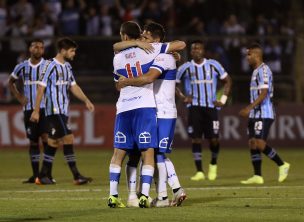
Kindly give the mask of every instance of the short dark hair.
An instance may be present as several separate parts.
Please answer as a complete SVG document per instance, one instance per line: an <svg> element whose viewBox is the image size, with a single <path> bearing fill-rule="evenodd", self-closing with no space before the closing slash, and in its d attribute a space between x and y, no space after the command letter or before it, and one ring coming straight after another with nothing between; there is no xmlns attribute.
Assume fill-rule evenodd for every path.
<svg viewBox="0 0 304 222"><path fill-rule="evenodd" d="M155 22L151 22L149 23L144 25L144 29L145 31L149 31L151 34L153 38L160 38L160 41L163 42L165 37L165 31L164 27L160 24Z"/></svg>
<svg viewBox="0 0 304 222"><path fill-rule="evenodd" d="M193 41L192 40L191 45L194 44L201 44L202 46L206 46L205 45L204 41L198 39Z"/></svg>
<svg viewBox="0 0 304 222"><path fill-rule="evenodd" d="M140 38L141 32L140 26L135 22L131 21L126 21L128 22L124 22L121 26L120 33L121 31L121 33L126 35L132 39L136 39Z"/></svg>
<svg viewBox="0 0 304 222"><path fill-rule="evenodd" d="M30 43L30 45L35 42L38 42L44 44L44 41L42 39L38 38L36 38L32 39L29 43Z"/></svg>
<svg viewBox="0 0 304 222"><path fill-rule="evenodd" d="M262 50L262 46L258 43L256 42L252 42L254 43L250 43L247 47L247 49L258 49Z"/></svg>
<svg viewBox="0 0 304 222"><path fill-rule="evenodd" d="M63 49L67 50L73 48L77 48L78 46L76 42L71 39L67 37L64 37L59 39L58 38L56 46L58 51L61 51L59 50Z"/></svg>

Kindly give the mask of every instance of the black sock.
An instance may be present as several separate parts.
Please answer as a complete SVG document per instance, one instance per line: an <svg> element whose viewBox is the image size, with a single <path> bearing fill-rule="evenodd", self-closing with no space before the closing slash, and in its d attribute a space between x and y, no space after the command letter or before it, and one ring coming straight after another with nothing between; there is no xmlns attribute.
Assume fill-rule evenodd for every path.
<svg viewBox="0 0 304 222"><path fill-rule="evenodd" d="M261 173L261 163L262 165L261 152L259 150L255 150L251 149L250 151L251 155L251 159L254 170L254 175L259 175L259 176L263 175Z"/></svg>
<svg viewBox="0 0 304 222"><path fill-rule="evenodd" d="M40 177L46 177L44 176L50 177L52 168L53 162L57 149L56 147L53 147L49 145L45 148L44 152L44 156L42 168L40 173Z"/></svg>
<svg viewBox="0 0 304 222"><path fill-rule="evenodd" d="M209 149L210 147L211 155L211 160L210 164L215 165L217 164L217 159L220 147L220 144L218 143L215 145L211 143Z"/></svg>
<svg viewBox="0 0 304 222"><path fill-rule="evenodd" d="M48 175L46 175L50 178L53 178L52 175L52 164L48 170ZM48 145L47 142L43 142L43 149L46 150Z"/></svg>
<svg viewBox="0 0 304 222"><path fill-rule="evenodd" d="M40 155L40 151L38 143L36 144L31 144L29 150L29 152L31 163L33 174L33 175L35 178L38 177L39 173L39 167Z"/></svg>
<svg viewBox="0 0 304 222"><path fill-rule="evenodd" d="M78 178L80 174L77 168L76 163L76 159L73 148L73 144L64 144L63 147L64 156L66 160L73 175L74 179L76 179Z"/></svg>
<svg viewBox="0 0 304 222"><path fill-rule="evenodd" d="M192 147L193 159L194 157L195 164L197 171L203 171L202 168L202 151L201 144L199 143L192 143Z"/></svg>
<svg viewBox="0 0 304 222"><path fill-rule="evenodd" d="M266 146L263 151L264 154L266 155L272 160L279 166L283 165L284 163L277 153L276 150L271 147L267 145Z"/></svg>

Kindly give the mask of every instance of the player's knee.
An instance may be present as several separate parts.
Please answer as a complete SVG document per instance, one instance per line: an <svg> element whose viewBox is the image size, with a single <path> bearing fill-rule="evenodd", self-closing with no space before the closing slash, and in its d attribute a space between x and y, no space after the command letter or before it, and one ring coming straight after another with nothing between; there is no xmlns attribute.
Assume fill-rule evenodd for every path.
<svg viewBox="0 0 304 222"><path fill-rule="evenodd" d="M48 140L48 145L55 148L58 148L59 144L58 140L56 140L48 138L47 142Z"/></svg>
<svg viewBox="0 0 304 222"><path fill-rule="evenodd" d="M257 139L256 141L256 145L257 149L258 149L262 151L263 151L266 145L266 142L265 141L261 139Z"/></svg>
<svg viewBox="0 0 304 222"><path fill-rule="evenodd" d="M210 145L213 146L218 146L219 144L219 140L217 138L213 138L209 140Z"/></svg>
<svg viewBox="0 0 304 222"><path fill-rule="evenodd" d="M202 139L200 138L193 138L192 140L192 144L193 143L199 144L202 143Z"/></svg>
<svg viewBox="0 0 304 222"><path fill-rule="evenodd" d="M47 142L48 140L48 135L45 133L41 135L42 142Z"/></svg>
<svg viewBox="0 0 304 222"><path fill-rule="evenodd" d="M70 134L63 137L63 143L66 144L73 144L74 142L74 138L73 134Z"/></svg>
<svg viewBox="0 0 304 222"><path fill-rule="evenodd" d="M256 144L256 140L254 139L249 139L248 144L249 148L253 150L257 149Z"/></svg>
<svg viewBox="0 0 304 222"><path fill-rule="evenodd" d="M38 137L37 139L31 139L30 141L30 145L33 146L40 144L39 143Z"/></svg>

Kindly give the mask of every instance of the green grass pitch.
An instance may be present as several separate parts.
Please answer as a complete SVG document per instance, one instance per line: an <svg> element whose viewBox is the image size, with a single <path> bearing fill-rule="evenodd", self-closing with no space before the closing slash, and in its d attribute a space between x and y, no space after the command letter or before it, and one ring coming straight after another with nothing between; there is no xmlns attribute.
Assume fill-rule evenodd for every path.
<svg viewBox="0 0 304 222"><path fill-rule="evenodd" d="M218 168L218 179L213 182L207 181L193 182L188 178L194 174L194 165L190 149L183 149L175 150L170 156L174 163L182 185L188 194L188 198L181 207L141 209L126 208L122 209L109 209L106 204L108 193L108 168L112 150L103 151L99 150L77 150L78 167L84 175L93 177L94 181L90 185L78 186L72 185L72 177L62 155L62 150L58 151L55 159L53 176L57 181L57 185L43 186L21 184L22 180L30 176L30 168L27 149L23 150L16 150L0 149L0 222L41 221L57 222L74 221L84 222L91 221L145 221L223 221L227 222L250 221L304 221L304 163L303 159L304 149L278 149L279 154L291 165L290 175L284 183L277 183L278 169L274 163L263 156L263 174L265 182L262 186L242 185L238 182L252 175L251 165L247 148L237 149L223 148L220 154ZM125 177L123 172L120 185L120 195L125 203L127 195ZM204 166L206 170L210 157L210 151L206 148L203 153ZM154 187L151 192L151 196L156 196Z"/></svg>

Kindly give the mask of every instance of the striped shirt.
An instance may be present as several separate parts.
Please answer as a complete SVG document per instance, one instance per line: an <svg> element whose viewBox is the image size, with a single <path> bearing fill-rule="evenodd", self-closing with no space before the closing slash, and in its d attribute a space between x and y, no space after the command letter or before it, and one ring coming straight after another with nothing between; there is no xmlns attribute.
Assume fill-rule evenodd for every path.
<svg viewBox="0 0 304 222"><path fill-rule="evenodd" d="M24 61L15 66L15 67L11 75L14 79L21 79L23 83L23 93L25 97L26 97L28 102L27 103L23 108L26 111L34 109L36 101L37 86L39 79L39 77L46 62L47 61L42 58L38 64L34 65L30 62L30 59ZM42 100L40 107L40 108L44 108L46 104Z"/></svg>
<svg viewBox="0 0 304 222"><path fill-rule="evenodd" d="M260 95L261 89L268 89L267 95L265 99L263 100L261 104L258 105L253 109L250 112L249 118L268 118L273 119L275 118L275 114L274 109L272 102L273 92L273 78L272 73L270 69L266 64L262 63L259 67L254 70L252 74L250 86L250 101L251 103L255 101L258 97Z"/></svg>
<svg viewBox="0 0 304 222"><path fill-rule="evenodd" d="M63 114L68 116L69 101L69 90L71 86L76 84L73 74L71 65L67 61L63 64L54 58L48 61L45 66L40 77L40 81L39 84L46 87L45 96L45 106L46 116L57 114Z"/></svg>
<svg viewBox="0 0 304 222"><path fill-rule="evenodd" d="M178 84L183 80L185 91L186 96L192 96L192 106L199 106L203 107L214 108L214 104L213 103L216 99L216 95L217 83L218 79L222 79L226 78L228 74L224 69L217 61L210 59L204 59L202 63L198 64L193 61L187 62L178 68L176 80Z"/></svg>

